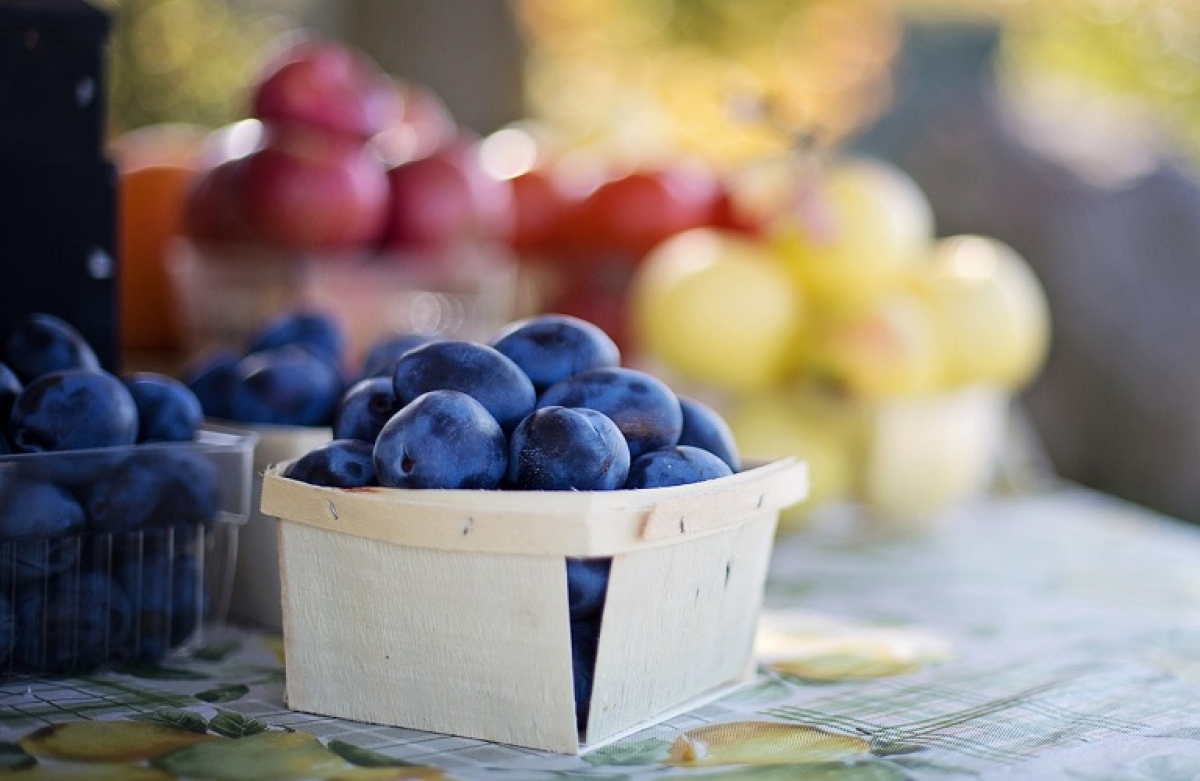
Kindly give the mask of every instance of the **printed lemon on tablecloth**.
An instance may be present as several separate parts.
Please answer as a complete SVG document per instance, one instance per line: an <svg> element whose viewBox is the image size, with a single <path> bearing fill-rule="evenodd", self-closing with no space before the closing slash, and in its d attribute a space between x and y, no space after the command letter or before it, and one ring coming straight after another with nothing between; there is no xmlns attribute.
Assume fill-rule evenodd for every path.
<svg viewBox="0 0 1200 781"><path fill-rule="evenodd" d="M128 762L153 758L196 743L215 740L216 736L177 729L152 723L132 721L79 721L47 726L31 733L19 741L19 746L29 755L45 759L90 762Z"/></svg>
<svg viewBox="0 0 1200 781"><path fill-rule="evenodd" d="M78 720L49 725L30 732L0 752L0 771L14 771L14 777L58 779L112 779L116 781L165 781L178 778L242 779L321 778L361 781L445 778L443 770L395 758L336 739L323 740L310 732L285 727L281 729L233 711L220 710L208 720L198 710L162 706L129 720ZM206 699L201 692L196 700Z"/></svg>
<svg viewBox="0 0 1200 781"><path fill-rule="evenodd" d="M672 744L668 764L687 766L744 765L787 765L840 763L870 755L870 741L862 736L840 734L809 725L764 721L740 721L703 726L687 731Z"/></svg>
<svg viewBox="0 0 1200 781"><path fill-rule="evenodd" d="M948 660L953 656L952 648L945 640L914 627L883 627L852 625L810 613L780 613L766 612L761 620L755 648L766 669L783 676L811 681L847 681L907 675Z"/></svg>

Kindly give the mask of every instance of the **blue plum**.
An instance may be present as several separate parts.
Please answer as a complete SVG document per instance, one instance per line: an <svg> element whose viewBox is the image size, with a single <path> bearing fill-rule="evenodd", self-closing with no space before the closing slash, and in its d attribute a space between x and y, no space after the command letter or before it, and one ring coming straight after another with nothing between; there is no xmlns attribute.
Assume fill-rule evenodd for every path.
<svg viewBox="0 0 1200 781"><path fill-rule="evenodd" d="M421 334L405 334L387 337L372 344L362 359L361 378L372 377L393 377L396 363L405 353L414 348L434 341L434 337Z"/></svg>
<svg viewBox="0 0 1200 781"><path fill-rule="evenodd" d="M593 369L619 366L621 359L619 348L603 329L587 321L572 316L559 314L545 314L514 322L504 329L492 340L491 345L515 362L532 381L537 392L541 393L552 385L573 375Z"/></svg>
<svg viewBox="0 0 1200 781"><path fill-rule="evenodd" d="M374 442L383 426L403 406L396 398L393 380L389 377L368 377L353 384L342 396L335 411L332 426L333 439L356 439L368 442Z"/></svg>
<svg viewBox="0 0 1200 781"><path fill-rule="evenodd" d="M479 401L461 391L444 389L427 392L415 398L385 424L376 441L373 456L380 486L403 488L493 489L498 487L505 474L507 462L506 438L498 422Z"/></svg>
<svg viewBox="0 0 1200 781"><path fill-rule="evenodd" d="M18 452L39 452L133 445L138 437L138 410L133 398L119 378L101 369L68 369L43 374L28 383L15 401L10 414L8 431L11 443Z"/></svg>
<svg viewBox="0 0 1200 781"><path fill-rule="evenodd" d="M130 451L128 447L96 448L38 453L13 453L20 457L7 459L4 470L0 471L0 498L6 494L8 482L15 480L53 483L79 497L84 495L90 485L97 481L107 479L108 474L124 460Z"/></svg>
<svg viewBox="0 0 1200 781"><path fill-rule="evenodd" d="M144 371L131 374L122 378L132 397L138 410L138 442L187 442L192 440L203 421L204 411L197 395L182 381L156 372Z"/></svg>
<svg viewBox="0 0 1200 781"><path fill-rule="evenodd" d="M168 445L159 447L145 446L136 456L153 460L157 465L163 484L151 523L159 527L198 523L210 523L216 520L221 506L221 474L218 465L203 453L187 447L173 447Z"/></svg>
<svg viewBox="0 0 1200 781"><path fill-rule="evenodd" d="M75 564L80 554L80 542L77 535L85 529L85 514L82 506L70 493L55 484L35 481L6 487L5 494L0 500L0 549L3 553L3 570L12 573L18 581L34 580L63 571Z"/></svg>
<svg viewBox="0 0 1200 781"><path fill-rule="evenodd" d="M207 599L202 559L196 554L184 551L175 556L172 577L172 590L170 640L172 646L185 642L201 627L207 608Z"/></svg>
<svg viewBox="0 0 1200 781"><path fill-rule="evenodd" d="M136 530L148 524L154 516L165 485L164 471L158 456L144 457L137 453L131 453L100 480L96 480L86 487L86 497L83 501L89 529L100 533L114 533Z"/></svg>
<svg viewBox="0 0 1200 781"><path fill-rule="evenodd" d="M741 466L739 453L733 433L725 420L717 411L697 399L681 396L680 401L683 417L683 424L678 444L699 447L715 454L735 472L740 471Z"/></svg>
<svg viewBox="0 0 1200 781"><path fill-rule="evenodd" d="M37 481L19 481L6 485L0 500L0 539L50 536L75 533L82 530L84 525L84 515L82 507L72 494L55 484Z"/></svg>
<svg viewBox="0 0 1200 781"><path fill-rule="evenodd" d="M7 421L13 404L23 388L23 384L12 370L5 363L0 363L0 428Z"/></svg>
<svg viewBox="0 0 1200 781"><path fill-rule="evenodd" d="M172 600L172 582L171 569L173 557L169 547L155 543L158 537L151 533L112 534L112 577L128 598L133 622L129 646L122 650L121 656L137 662L151 664L160 660L170 648L170 627Z"/></svg>
<svg viewBox="0 0 1200 781"><path fill-rule="evenodd" d="M601 626L601 621L599 617L576 621L570 623L573 682L577 727L580 732L586 730L594 679L595 665Z"/></svg>
<svg viewBox="0 0 1200 781"><path fill-rule="evenodd" d="M0 360L10 368L22 383L27 383L37 377L50 372L76 368L96 369L100 368L99 360L89 343L74 327L59 317L44 313L35 313L23 317L9 329L0 345Z"/></svg>
<svg viewBox="0 0 1200 781"><path fill-rule="evenodd" d="M374 460L374 442L352 439L336 439L312 449L290 464L282 473L286 477L319 486L343 488L353 488L378 485Z"/></svg>
<svg viewBox="0 0 1200 781"><path fill-rule="evenodd" d="M17 630L16 617L12 603L5 594L0 594L0 670L6 667L13 651L17 636Z"/></svg>
<svg viewBox="0 0 1200 781"><path fill-rule="evenodd" d="M340 374L335 364L295 344L247 354L237 365L237 379L231 395L230 417L237 422L297 426L329 426L344 388Z"/></svg>
<svg viewBox="0 0 1200 781"><path fill-rule="evenodd" d="M433 341L409 351L397 361L393 377L396 395L400 403L407 404L425 392L436 390L456 390L470 395L483 405L507 434L535 407L536 393L532 383L519 366L494 348L480 343L457 340Z"/></svg>
<svg viewBox="0 0 1200 781"><path fill-rule="evenodd" d="M16 609L18 629L15 656L17 663L29 669L57 673L80 672L97 668L115 657L128 641L133 624L133 616L128 597L111 578L98 572L67 573L48 581L44 587L26 587L18 591Z"/></svg>
<svg viewBox="0 0 1200 781"><path fill-rule="evenodd" d="M220 497L219 468L201 452L170 446L141 448L131 451L101 478L93 481L82 489L89 528L100 533L128 532L151 526L164 526L213 521L218 513Z"/></svg>
<svg viewBox="0 0 1200 781"><path fill-rule="evenodd" d="M691 484L728 476L733 473L728 464L709 451L688 445L681 445L650 452L634 460L630 468L625 488L640 489Z"/></svg>
<svg viewBox="0 0 1200 781"><path fill-rule="evenodd" d="M77 535L50 537L34 537L0 540L0 564L6 571L0 579L11 583L36 585L47 577L68 571L78 563L86 538Z"/></svg>
<svg viewBox="0 0 1200 781"><path fill-rule="evenodd" d="M188 543L188 526L123 535L113 535L113 578L128 598L134 621L129 646L121 655L141 663L156 663L173 647L184 641L195 631L202 616L204 602L203 575L198 558Z"/></svg>
<svg viewBox="0 0 1200 781"><path fill-rule="evenodd" d="M323 311L293 310L276 316L258 329L247 342L245 353L258 352L291 345L320 350L328 357L339 363L343 360L346 347L346 337L338 320L332 313Z"/></svg>
<svg viewBox="0 0 1200 781"><path fill-rule="evenodd" d="M200 403L205 415L212 417L230 419L232 415L231 406L233 391L238 379L238 364L243 356L240 352L225 348L219 348L207 352L197 357L184 368L181 379L196 396Z"/></svg>
<svg viewBox="0 0 1200 781"><path fill-rule="evenodd" d="M627 441L632 460L647 452L677 444L682 428L682 409L677 396L664 382L645 372L623 367L609 367L586 371L563 380L547 389L537 400L537 407L559 406L594 409L610 417L621 431Z"/></svg>
<svg viewBox="0 0 1200 781"><path fill-rule="evenodd" d="M597 618L602 615L610 573L612 560L608 558L594 558L588 559L568 558L566 562L569 612L571 622Z"/></svg>
<svg viewBox="0 0 1200 781"><path fill-rule="evenodd" d="M510 436L506 487L521 490L614 490L622 487L628 474L630 459L629 448L621 431L609 417L593 409L550 406L534 411L517 425Z"/></svg>

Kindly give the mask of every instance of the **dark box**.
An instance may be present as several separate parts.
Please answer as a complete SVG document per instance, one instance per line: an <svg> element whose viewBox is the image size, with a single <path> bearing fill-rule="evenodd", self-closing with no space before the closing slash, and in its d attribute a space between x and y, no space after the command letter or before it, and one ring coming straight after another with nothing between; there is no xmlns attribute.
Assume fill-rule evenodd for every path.
<svg viewBox="0 0 1200 781"><path fill-rule="evenodd" d="M0 335L26 314L41 312L57 315L73 325L89 341L103 365L110 370L118 368L117 268L115 250L115 169L110 163L96 162L89 165L55 165L40 163L0 163L0 271L5 279L0 285Z"/></svg>
<svg viewBox="0 0 1200 781"><path fill-rule="evenodd" d="M108 14L80 0L3 0L0 4L0 275L0 336L24 315L36 312L55 314L72 324L89 341L105 368L118 370L117 255L115 245L116 174L104 155L106 87L104 56L110 26Z"/></svg>
<svg viewBox="0 0 1200 781"><path fill-rule="evenodd" d="M57 163L95 163L102 158L105 117L104 49L109 29L109 16L80 0L6 0L0 4L0 161L48 160Z"/></svg>

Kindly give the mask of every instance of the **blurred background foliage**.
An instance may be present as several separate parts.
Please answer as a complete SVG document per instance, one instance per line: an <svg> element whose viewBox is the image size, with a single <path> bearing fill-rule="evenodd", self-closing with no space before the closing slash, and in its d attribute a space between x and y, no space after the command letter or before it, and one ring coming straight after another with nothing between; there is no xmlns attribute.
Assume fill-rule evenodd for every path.
<svg viewBox="0 0 1200 781"><path fill-rule="evenodd" d="M801 3L787 0L762 0L752 3L728 3L709 0L670 0L560 3L553 0L524 0L514 5L531 46L525 80L530 114L547 120L575 144L604 143L617 153L645 155L672 148L720 159L741 158L785 146L799 133L818 143L833 143L872 118L886 102L887 71L900 39L895 16L883 3L872 0L813 0Z"/></svg>
<svg viewBox="0 0 1200 781"><path fill-rule="evenodd" d="M1190 0L1069 0L1053 3L1026 1L1016 6L1003 31L998 66L999 75L1010 89L1018 89L1037 80L1058 82L1078 94L1112 100L1128 106L1144 120L1152 123L1194 162L1200 161L1200 4Z"/></svg>
<svg viewBox="0 0 1200 781"><path fill-rule="evenodd" d="M790 143L798 132L819 143L838 144L887 109L890 96L889 67L903 43L904 20L911 17L983 20L999 26L999 78L1011 86L1050 78L1075 90L1119 97L1152 114L1191 154L1200 158L1200 4L1190 0L1056 0L758 0L738 3L719 0L511 0L509 8L524 37L524 103L528 116L545 120L574 144L606 144L610 151L644 155L674 147L720 160L736 159ZM354 0L332 3L299 0L97 0L116 15L110 64L110 116L113 133L161 122L186 122L214 127L245 115L244 94L264 46L280 33L302 26L338 32L338 17L356 13Z"/></svg>
<svg viewBox="0 0 1200 781"><path fill-rule="evenodd" d="M263 48L278 35L297 26L308 3L238 2L234 0L93 0L113 15L113 29L109 49L109 122L111 135L159 123L189 123L213 128L245 116L246 87L259 62Z"/></svg>

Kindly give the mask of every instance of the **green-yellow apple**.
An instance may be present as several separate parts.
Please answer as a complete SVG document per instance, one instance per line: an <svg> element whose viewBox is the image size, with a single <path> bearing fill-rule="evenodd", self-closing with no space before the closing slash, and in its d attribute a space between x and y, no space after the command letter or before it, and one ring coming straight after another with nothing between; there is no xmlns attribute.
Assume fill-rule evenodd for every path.
<svg viewBox="0 0 1200 781"><path fill-rule="evenodd" d="M805 318L804 301L775 257L765 246L753 239L722 229L699 228L679 233L656 246L637 269L631 282L631 319L638 349L689 381L734 391L748 391L772 386L786 377L794 361Z"/></svg>
<svg viewBox="0 0 1200 781"><path fill-rule="evenodd" d="M1031 380L1044 363L1051 336L1051 316L1044 289L1025 259L1007 244L988 236L960 235L940 240L935 246L930 260L916 277L916 286L929 304L944 344L946 384L992 382L1016 390Z"/></svg>
<svg viewBox="0 0 1200 781"><path fill-rule="evenodd" d="M811 297L814 309L838 311L846 307L855 308L889 287L913 265L924 261L935 233L932 208L925 193L907 173L891 163L865 156L842 156L820 160L798 155L757 165L757 174L742 178L740 194L747 209L763 222L767 236L780 252L791 274Z"/></svg>
<svg viewBox="0 0 1200 781"><path fill-rule="evenodd" d="M848 309L835 313L827 312L812 324L812 333L803 354L803 366L812 378L857 398L874 399L899 395L911 395L929 392L937 388L942 376L942 349L930 310L921 299L901 288L879 296L853 310Z"/></svg>

